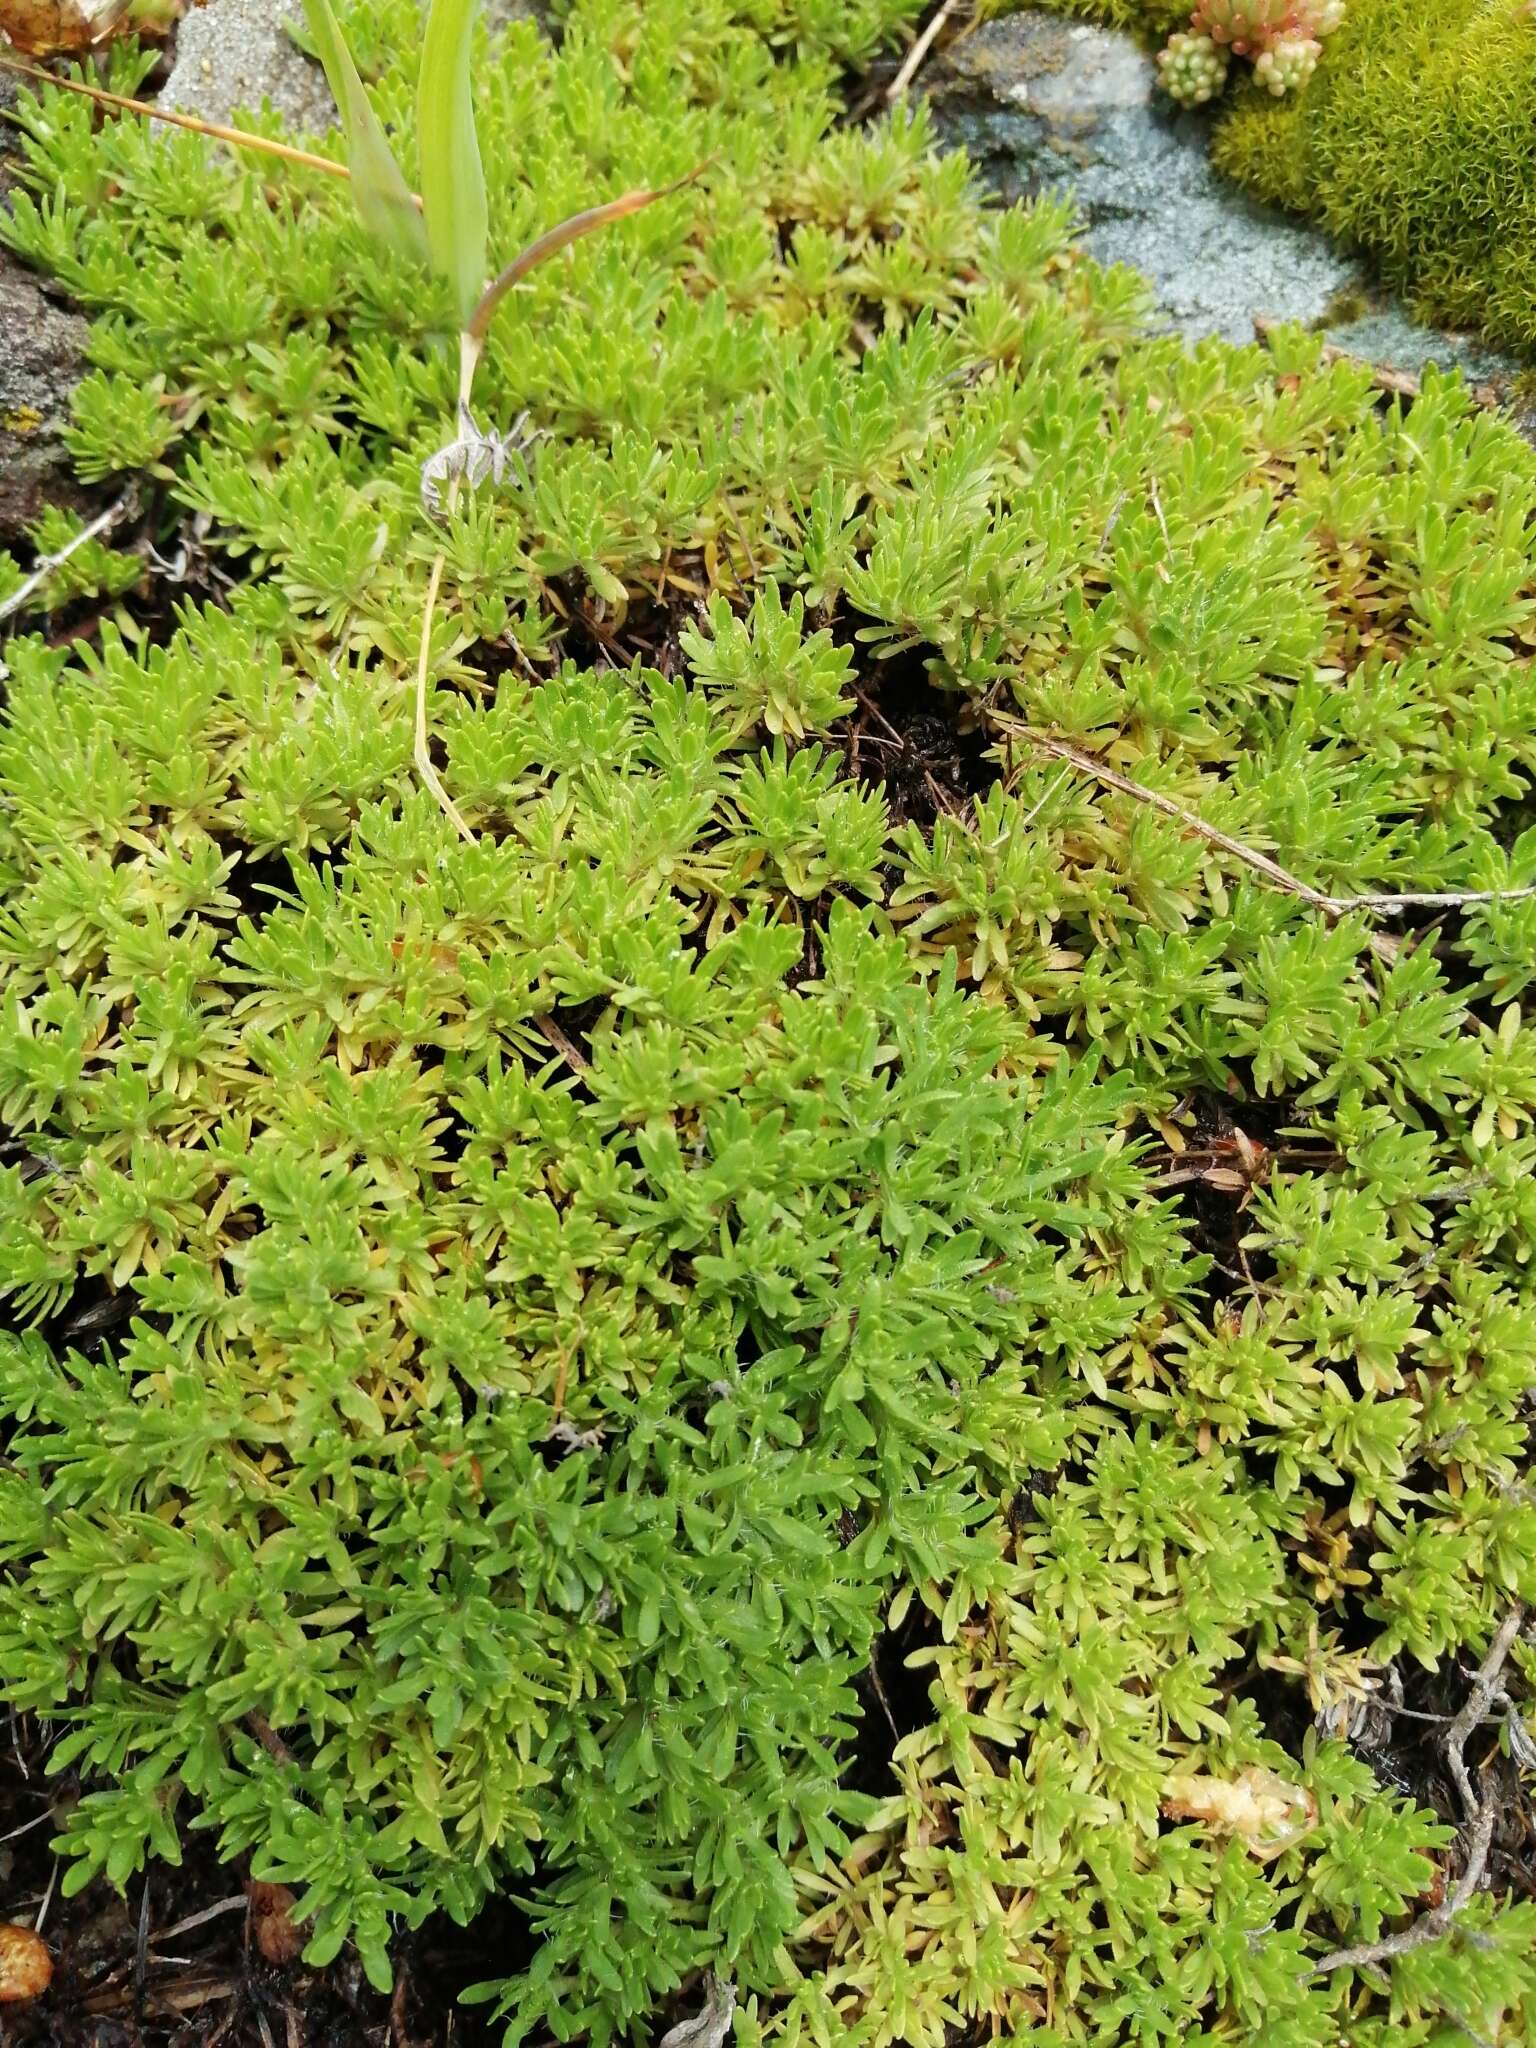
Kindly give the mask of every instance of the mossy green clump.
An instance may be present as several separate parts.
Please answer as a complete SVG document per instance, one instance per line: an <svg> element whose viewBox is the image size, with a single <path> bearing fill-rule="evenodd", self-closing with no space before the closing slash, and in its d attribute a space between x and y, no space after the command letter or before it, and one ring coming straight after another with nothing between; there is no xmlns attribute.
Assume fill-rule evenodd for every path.
<svg viewBox="0 0 1536 2048"><path fill-rule="evenodd" d="M1530 109L1536 104L1536 15L1522 0L1443 0L1428 8L1414 0L1351 0L1349 14L1305 93L1279 107L1249 95L1221 123L1211 144L1217 165L1256 193L1313 216L1342 239L1371 253L1387 281L1408 293L1427 315L1448 325L1473 329L1520 351L1536 348L1536 160Z"/></svg>
<svg viewBox="0 0 1536 2048"><path fill-rule="evenodd" d="M1173 33L1189 30L1196 0L1030 0L1047 11L1092 19L1105 26L1133 33L1149 41L1160 41ZM1024 0L982 0L981 12L989 18L1016 11Z"/></svg>
<svg viewBox="0 0 1536 2048"><path fill-rule="evenodd" d="M1130 32L1151 40L1160 40L1173 33L1189 29L1195 0L1032 0L1046 11L1070 14L1095 20L1106 26ZM1015 11L1023 0L982 0L983 15L994 16Z"/></svg>
<svg viewBox="0 0 1536 2048"><path fill-rule="evenodd" d="M1536 350L1536 155L1529 112L1536 101L1536 13L1526 0L1349 0L1342 27L1330 35L1304 87L1279 96L1240 74L1212 132L1214 163L1256 196L1311 218L1374 260L1385 282L1406 294L1428 320L1477 332L1518 352ZM1153 45L1190 26L1192 8L1181 0L1038 0L1043 6L1137 33ZM1016 0L1000 0L988 12L1009 12Z"/></svg>
<svg viewBox="0 0 1536 2048"><path fill-rule="evenodd" d="M110 122L52 89L23 108L29 183L10 233L97 311L74 437L87 473L145 472L242 584L188 604L166 643L15 641L0 752L0 1270L16 1329L0 1340L0 1664L9 1701L58 1723L53 1759L92 1781L63 1830L70 1885L127 1876L192 1822L299 1894L315 1961L352 1939L382 1980L394 1927L516 1894L532 1960L486 1959L510 2041L650 2039L712 1969L739 1989L739 2041L934 2048L960 2037L1463 2048L1536 2028L1531 1908L1488 1897L1380 1972L1315 1967L1334 1946L1408 1924L1454 1852L1443 1820L1376 1778L1348 1741L1386 1670L1454 1668L1536 1591L1536 1514L1526 1478L1536 1377L1536 897L1470 904L1449 924L1312 905L1231 849L1246 844L1328 896L1536 885L1536 454L1443 378L1406 414L1294 333L1264 352L1142 338L1138 283L1080 260L1060 208L991 209L917 118L839 129L836 70L905 9L576 0L557 49L520 23L477 66L496 256L584 204L711 163L702 180L535 273L500 315L478 391L487 422L538 430L527 468L451 512L432 666L435 758L476 838L466 845L412 773L413 670L432 556L418 478L452 420L451 311L368 241L333 183ZM349 14L385 116L408 150L416 0ZM1222 1821L1252 1783L1279 1786L1280 1825Z"/></svg>

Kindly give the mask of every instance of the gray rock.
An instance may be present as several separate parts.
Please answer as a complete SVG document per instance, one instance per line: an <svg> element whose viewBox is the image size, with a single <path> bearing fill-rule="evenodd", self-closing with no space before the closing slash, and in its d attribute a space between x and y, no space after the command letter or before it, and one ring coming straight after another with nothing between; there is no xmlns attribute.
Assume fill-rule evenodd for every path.
<svg viewBox="0 0 1536 2048"><path fill-rule="evenodd" d="M23 529L52 502L78 509L86 503L85 494L75 485L59 436L69 419L69 395L82 372L86 323L47 290L44 281L8 252L0 248L0 546L11 547L23 539ZM13 75L0 74L0 113L15 104L19 84ZM0 205L11 184L9 163L0 147ZM0 123L0 137L12 132Z"/></svg>
<svg viewBox="0 0 1536 2048"><path fill-rule="evenodd" d="M86 322L60 306L44 292L41 280L7 253L0 250L0 544L11 546L50 503L79 507L87 501L71 475L69 461L59 437L69 418L69 395L82 372Z"/></svg>
<svg viewBox="0 0 1536 2048"><path fill-rule="evenodd" d="M288 23L302 21L302 0L208 0L204 7L191 9L178 27L175 64L161 97L162 104L225 125L240 108L257 109L267 101L295 133L322 136L334 122L334 104L319 66L303 55L288 32ZM493 27L520 15L537 13L531 0L488 0L485 13Z"/></svg>
<svg viewBox="0 0 1536 2048"><path fill-rule="evenodd" d="M333 124L334 106L320 67L302 54L287 31L289 22L302 22L301 0L210 0L205 7L190 9L178 27L174 65L159 100L164 106L226 125L238 111L270 104L293 132L310 135L324 134Z"/></svg>
<svg viewBox="0 0 1536 2048"><path fill-rule="evenodd" d="M46 290L41 277L0 247L0 547L11 547L23 538L23 528L50 504L79 507L87 501L70 474L70 461L59 445L59 434L70 418L70 396L84 366L85 321ZM0 206L13 184L4 140L13 130L0 120ZM17 79L0 71L0 116L16 105Z"/></svg>
<svg viewBox="0 0 1536 2048"><path fill-rule="evenodd" d="M1317 327L1335 345L1389 369L1415 374L1429 361L1460 367L1471 380L1504 397L1522 365L1471 340L1419 326L1388 298L1373 291L1364 267L1313 227L1251 200L1213 169L1205 149L1210 116L1179 111L1157 92L1151 57L1127 36L1030 9L986 24L953 44L922 78L943 138L963 145L1004 198L1065 188L1075 200L1083 223L1081 242L1098 261L1130 265L1149 281L1160 322L1191 339L1214 335L1250 342L1260 317Z"/></svg>

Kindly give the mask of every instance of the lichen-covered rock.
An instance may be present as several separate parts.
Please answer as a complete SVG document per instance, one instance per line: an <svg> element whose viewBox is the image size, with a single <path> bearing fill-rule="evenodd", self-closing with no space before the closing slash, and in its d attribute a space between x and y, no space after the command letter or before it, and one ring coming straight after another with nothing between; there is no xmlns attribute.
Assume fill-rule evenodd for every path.
<svg viewBox="0 0 1536 2048"><path fill-rule="evenodd" d="M1474 388L1513 408L1522 431L1536 436L1536 411L1516 379L1522 364L1457 333L1421 326L1389 298L1373 295L1368 277L1349 253L1314 226L1253 203L1213 167L1206 123L1167 105L1152 59L1130 36L1032 9L984 23L925 70L923 86L945 139L963 144L1002 194L1067 191L1079 214L1084 245L1100 262L1127 264L1149 279L1159 317L1193 340L1213 333L1248 340L1258 314L1316 325L1342 350L1413 376L1429 362L1461 369ZM1233 127L1282 126L1320 97L1315 92L1278 101L1250 96L1216 129L1215 163Z"/></svg>
<svg viewBox="0 0 1536 2048"><path fill-rule="evenodd" d="M1128 35L1030 10L989 22L957 42L925 74L924 84L944 138L963 144L1003 195L1066 190L1079 214L1084 245L1101 263L1130 265L1151 282L1159 317L1192 339L1214 334L1247 341L1259 312L1309 324L1322 319L1335 296L1364 282L1352 261L1311 228L1242 200L1210 167L1204 124L1168 107L1153 59Z"/></svg>
<svg viewBox="0 0 1536 2048"><path fill-rule="evenodd" d="M34 272L0 247L0 547L11 545L51 502L78 508L84 501L58 438L68 418L68 398L82 370L86 326ZM10 186L5 151L11 123L0 118L0 207ZM13 106L19 89L14 75L0 72L0 117Z"/></svg>
<svg viewBox="0 0 1536 2048"><path fill-rule="evenodd" d="M298 47L289 30L303 21L301 0L207 0L207 4L188 13L178 32L176 62L160 99L164 105L226 124L240 109L256 109L267 101L294 131L315 134L327 132L335 118L333 101L320 68ZM531 0L491 0L484 11L493 28L515 16L538 12Z"/></svg>
<svg viewBox="0 0 1536 2048"><path fill-rule="evenodd" d="M69 397L82 370L86 323L52 299L36 275L0 250L0 544L9 545L51 502L77 506L84 501L59 438L68 420Z"/></svg>

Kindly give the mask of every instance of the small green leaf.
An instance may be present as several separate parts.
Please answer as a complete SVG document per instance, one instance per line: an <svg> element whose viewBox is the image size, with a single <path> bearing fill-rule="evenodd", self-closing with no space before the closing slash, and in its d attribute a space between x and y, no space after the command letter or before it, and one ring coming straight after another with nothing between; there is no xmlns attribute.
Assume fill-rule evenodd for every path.
<svg viewBox="0 0 1536 2048"><path fill-rule="evenodd" d="M305 12L314 42L341 116L356 203L363 222L371 232L407 257L424 262L429 261L428 242L421 214L364 87L329 0L304 0Z"/></svg>
<svg viewBox="0 0 1536 2048"><path fill-rule="evenodd" d="M488 206L473 105L470 62L476 0L432 0L423 46L418 89L418 131L426 231L434 267L449 281L461 327L467 325L485 282L488 232Z"/></svg>

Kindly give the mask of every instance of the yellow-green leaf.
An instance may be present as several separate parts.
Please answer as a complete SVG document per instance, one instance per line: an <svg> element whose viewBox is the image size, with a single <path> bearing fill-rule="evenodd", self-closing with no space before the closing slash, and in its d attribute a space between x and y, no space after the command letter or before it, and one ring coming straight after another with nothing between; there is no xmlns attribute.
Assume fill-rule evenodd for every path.
<svg viewBox="0 0 1536 2048"><path fill-rule="evenodd" d="M329 0L304 0L306 18L342 120L355 198L361 218L370 231L407 256L424 262L429 260L427 236L419 209L365 90Z"/></svg>
<svg viewBox="0 0 1536 2048"><path fill-rule="evenodd" d="M488 204L476 128L471 83L471 47L477 0L432 0L424 38L418 89L418 133L426 230L434 267L449 281L461 326L468 323L485 282L488 230Z"/></svg>

